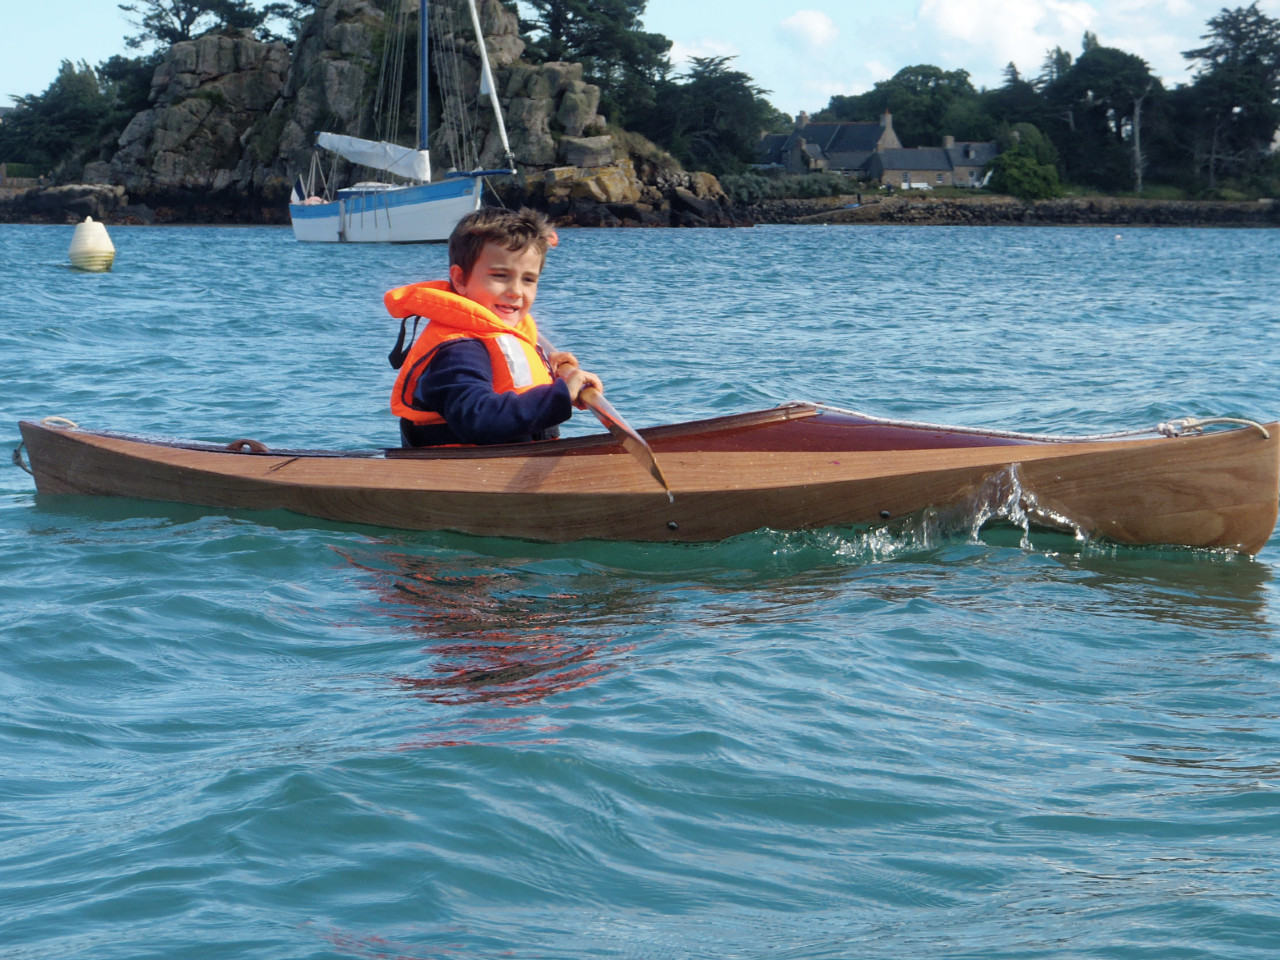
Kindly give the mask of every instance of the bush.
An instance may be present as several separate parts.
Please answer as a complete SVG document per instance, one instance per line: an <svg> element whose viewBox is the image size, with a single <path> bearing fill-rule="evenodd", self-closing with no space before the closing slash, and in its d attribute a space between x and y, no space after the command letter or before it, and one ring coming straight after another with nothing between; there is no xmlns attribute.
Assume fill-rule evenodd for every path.
<svg viewBox="0 0 1280 960"><path fill-rule="evenodd" d="M1062 194L1056 168L1038 161L1031 153L1018 147L996 157L988 166L991 176L988 186L992 191L1011 195L1024 200L1051 199Z"/></svg>
<svg viewBox="0 0 1280 960"><path fill-rule="evenodd" d="M6 171L6 177L11 178L28 178L33 179L38 177L39 173L38 169L35 165L23 163L5 163Z"/></svg>
<svg viewBox="0 0 1280 960"><path fill-rule="evenodd" d="M843 195L859 189L858 183L843 175L832 173L768 176L752 172L737 174L727 174L719 178L723 190L735 204L749 204L768 199L808 199Z"/></svg>
<svg viewBox="0 0 1280 960"><path fill-rule="evenodd" d="M678 160L665 150L640 134L617 127L610 126L607 131L616 146L634 161L637 167L647 165L658 173L669 174L682 172L682 168Z"/></svg>

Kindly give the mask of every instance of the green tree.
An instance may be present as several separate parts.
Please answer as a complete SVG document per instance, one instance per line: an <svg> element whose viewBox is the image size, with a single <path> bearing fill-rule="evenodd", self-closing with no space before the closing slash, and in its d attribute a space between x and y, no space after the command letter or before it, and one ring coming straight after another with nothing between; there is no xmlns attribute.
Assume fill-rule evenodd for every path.
<svg viewBox="0 0 1280 960"><path fill-rule="evenodd" d="M159 51L140 57L127 57L115 55L97 66L96 71L100 87L110 104L108 114L104 121L104 128L107 136L120 133L133 117L150 106L151 81L157 67L164 57Z"/></svg>
<svg viewBox="0 0 1280 960"><path fill-rule="evenodd" d="M1205 46L1184 52L1183 56L1197 66L1191 99L1191 110L1195 125L1195 163L1205 172L1210 187L1216 187L1220 173L1249 174L1260 170L1280 121L1280 22L1259 11L1256 1L1249 6L1223 11L1208 21L1209 31L1201 37L1209 42Z"/></svg>
<svg viewBox="0 0 1280 960"><path fill-rule="evenodd" d="M117 55L95 67L63 61L56 79L42 94L19 97L17 108L0 127L0 161L30 163L49 174L61 165L109 157L123 129L138 112L148 107L152 76L162 56L158 53L133 59Z"/></svg>
<svg viewBox="0 0 1280 960"><path fill-rule="evenodd" d="M1000 130L1021 123L1043 126L1047 119L1045 102L1038 90L1036 82L1022 77L1011 62L1005 69L1005 82L1001 87L983 91L976 97L958 99L951 110L949 125L956 136L962 139L986 140L995 138Z"/></svg>
<svg viewBox="0 0 1280 960"><path fill-rule="evenodd" d="M1056 168L1059 160L1058 152L1053 142L1042 133L1034 124L1022 122L1001 128L996 137L997 146L1001 154L1014 151L1030 156L1039 164Z"/></svg>
<svg viewBox="0 0 1280 960"><path fill-rule="evenodd" d="M602 93L602 110L612 121L624 124L653 106L658 85L670 72L668 53L672 42L664 36L643 30L641 20L647 0L525 0L534 16L521 22L527 45L526 58L533 62L568 61L583 63L585 80L600 86Z"/></svg>
<svg viewBox="0 0 1280 960"><path fill-rule="evenodd" d="M1042 66L1042 72L1033 82L1038 90L1043 88L1064 77L1071 68L1073 61L1073 55L1068 51L1056 46L1052 51L1048 51Z"/></svg>
<svg viewBox="0 0 1280 960"><path fill-rule="evenodd" d="M997 156L988 166L990 173L988 187L993 191L1012 195L1024 200L1047 199L1059 196L1060 186L1056 168L1049 164L1039 162L1030 150L1018 146Z"/></svg>
<svg viewBox="0 0 1280 960"><path fill-rule="evenodd" d="M948 115L957 116L957 105L963 101L976 99L978 95L970 80L968 72L963 70L945 71L933 65L917 65L904 68L888 80L877 82L871 91L855 96L834 95L824 110L815 115L814 121L843 121L866 122L877 120L886 109L892 113L895 132L905 146L937 145L944 135L956 133L948 128Z"/></svg>
<svg viewBox="0 0 1280 960"><path fill-rule="evenodd" d="M77 64L64 60L54 81L42 94L18 97L16 108L0 127L0 158L7 162L29 163L46 173L76 152L95 143L111 110L111 100L103 89L97 74L85 61Z"/></svg>
<svg viewBox="0 0 1280 960"><path fill-rule="evenodd" d="M740 172L754 161L761 132L791 123L765 99L766 92L755 85L747 74L730 68L731 57L694 58L688 73L676 79L662 81L657 90L662 106L638 118L636 130L671 152L686 168L707 171L717 175Z"/></svg>
<svg viewBox="0 0 1280 960"><path fill-rule="evenodd" d="M304 25L315 14L319 0L279 0L268 4L261 9L264 17L262 24L257 27L256 34L261 40L283 42L291 47L300 35ZM276 25L282 27L286 32L279 32Z"/></svg>
<svg viewBox="0 0 1280 960"><path fill-rule="evenodd" d="M1056 123L1053 136L1060 149L1063 165L1069 179L1107 189L1140 188L1146 161L1142 150L1143 112L1150 106L1151 98L1161 96L1164 90L1141 57L1099 43L1095 35L1086 33L1083 52L1066 71L1043 87L1042 94Z"/></svg>
<svg viewBox="0 0 1280 960"><path fill-rule="evenodd" d="M285 16L288 8L285 3L273 4L268 9L258 10L247 0L138 0L131 3L118 5L120 10L129 15L129 20L141 32L125 39L128 46L135 49L147 45L166 47L178 42L192 39L212 29L236 30L245 29L261 31L269 18Z"/></svg>

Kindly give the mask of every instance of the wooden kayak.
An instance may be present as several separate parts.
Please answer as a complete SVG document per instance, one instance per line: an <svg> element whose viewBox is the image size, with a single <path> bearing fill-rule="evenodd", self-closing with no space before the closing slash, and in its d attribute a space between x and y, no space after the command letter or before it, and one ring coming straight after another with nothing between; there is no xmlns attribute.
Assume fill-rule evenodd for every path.
<svg viewBox="0 0 1280 960"><path fill-rule="evenodd" d="M274 450L250 439L221 444L157 439L81 429L64 420L19 424L39 494L99 495L179 502L216 508L281 509L330 520L406 529L441 530L542 540L714 541L761 528L784 530L883 523L929 510L968 511L978 525L986 515L1123 543L1219 548L1253 555L1265 545L1276 523L1280 489L1280 425L1233 421L1237 426L1205 432L1201 423L1180 420L1153 430L1095 437L1052 437L883 420L818 404L796 403L770 410L642 429L673 490L673 498L608 434L528 444L485 447L362 451Z"/></svg>

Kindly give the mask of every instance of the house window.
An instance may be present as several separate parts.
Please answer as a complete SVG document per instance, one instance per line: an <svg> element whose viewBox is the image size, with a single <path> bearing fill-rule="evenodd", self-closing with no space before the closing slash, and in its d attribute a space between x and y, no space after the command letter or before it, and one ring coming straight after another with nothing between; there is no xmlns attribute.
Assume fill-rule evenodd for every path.
<svg viewBox="0 0 1280 960"><path fill-rule="evenodd" d="M910 173L909 171L903 171L902 176L902 184L910 184L911 180Z"/></svg>
<svg viewBox="0 0 1280 960"><path fill-rule="evenodd" d="M936 183L940 185L943 184L943 174L939 172L936 176Z"/></svg>

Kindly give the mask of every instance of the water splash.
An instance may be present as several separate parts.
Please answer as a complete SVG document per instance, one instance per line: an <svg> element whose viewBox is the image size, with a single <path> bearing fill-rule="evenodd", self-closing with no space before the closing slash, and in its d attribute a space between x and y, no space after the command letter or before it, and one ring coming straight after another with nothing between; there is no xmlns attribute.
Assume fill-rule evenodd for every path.
<svg viewBox="0 0 1280 960"><path fill-rule="evenodd" d="M1038 526L1069 533L1082 545L1090 541L1087 532L1072 518L1043 506L1033 491L1023 488L1018 464L1014 463L988 476L973 498L961 508L971 512L970 539L977 540L982 527L993 522L1005 522L1022 530L1021 548L1031 550L1031 527Z"/></svg>
<svg viewBox="0 0 1280 960"><path fill-rule="evenodd" d="M1018 548L1027 551L1035 549L1031 539L1033 527L1066 533L1081 548L1092 542L1083 527L1071 518L1042 505L1034 492L1024 487L1017 463L989 474L972 494L951 505L929 508L870 527L848 527L790 533L768 531L766 535L774 539L773 555L778 558L796 559L810 551L825 551L838 562L854 564L873 563L920 555L957 542L979 543L983 530L1000 524L1019 531Z"/></svg>

